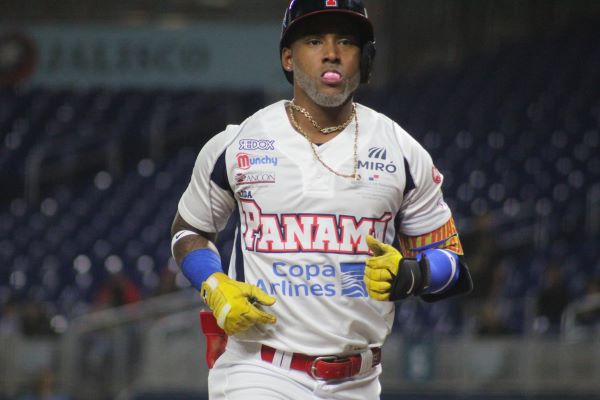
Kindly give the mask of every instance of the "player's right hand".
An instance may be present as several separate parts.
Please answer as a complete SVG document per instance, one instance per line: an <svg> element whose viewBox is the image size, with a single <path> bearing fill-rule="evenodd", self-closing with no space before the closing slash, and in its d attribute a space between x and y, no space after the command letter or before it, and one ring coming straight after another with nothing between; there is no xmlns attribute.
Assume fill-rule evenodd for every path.
<svg viewBox="0 0 600 400"><path fill-rule="evenodd" d="M259 309L255 304L270 306L275 303L275 299L256 286L247 283L235 281L223 273L217 272L209 277L202 285L201 294L204 300L213 312L218 324L229 336L246 330L256 324L274 324L276 321L276 317Z"/></svg>

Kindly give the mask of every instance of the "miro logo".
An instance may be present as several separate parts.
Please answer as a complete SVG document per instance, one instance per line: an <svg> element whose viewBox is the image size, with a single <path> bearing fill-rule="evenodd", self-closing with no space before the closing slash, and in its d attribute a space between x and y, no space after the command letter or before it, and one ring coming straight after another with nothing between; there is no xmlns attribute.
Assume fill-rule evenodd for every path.
<svg viewBox="0 0 600 400"><path fill-rule="evenodd" d="M342 296L351 297L368 297L364 280L365 263L340 263L342 292Z"/></svg>
<svg viewBox="0 0 600 400"><path fill-rule="evenodd" d="M388 159L387 158L387 150L384 148L372 147L369 149L368 156L370 158L374 158L384 160Z"/></svg>
<svg viewBox="0 0 600 400"><path fill-rule="evenodd" d="M398 167L392 162L394 161L387 162L387 152L386 148L380 147L371 147L368 152L368 156L369 160L365 161L359 160L358 164L358 168L361 169L372 171L386 172L392 174L397 173Z"/></svg>

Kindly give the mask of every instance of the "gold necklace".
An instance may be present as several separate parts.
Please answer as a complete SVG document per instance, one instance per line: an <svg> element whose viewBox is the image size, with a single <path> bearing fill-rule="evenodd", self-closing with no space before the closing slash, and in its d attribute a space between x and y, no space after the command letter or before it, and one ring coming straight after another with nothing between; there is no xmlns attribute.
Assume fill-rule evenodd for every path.
<svg viewBox="0 0 600 400"><path fill-rule="evenodd" d="M326 135L335 132L344 130L350 123L355 116L355 109L353 106L352 112L348 119L344 123L337 126L329 127L322 128L318 123L306 109L294 103L294 99L288 104L295 110L303 114L312 124L312 125L322 133Z"/></svg>
<svg viewBox="0 0 600 400"><path fill-rule="evenodd" d="M355 121L355 130L353 150L353 174L343 174L334 170L321 159L316 150L316 146L310 139L305 131L301 128L294 115L294 108L291 101L288 106L291 121L297 131L303 135L309 143L315 159L321 163L325 168L335 175L346 178L350 178L355 180L359 180L358 169L358 137L359 127L355 104L352 102L352 115Z"/></svg>

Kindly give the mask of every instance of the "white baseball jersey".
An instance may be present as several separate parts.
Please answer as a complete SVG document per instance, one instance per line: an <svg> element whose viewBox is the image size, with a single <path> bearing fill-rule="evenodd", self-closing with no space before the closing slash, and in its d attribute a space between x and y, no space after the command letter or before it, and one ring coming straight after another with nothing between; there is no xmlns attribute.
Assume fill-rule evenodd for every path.
<svg viewBox="0 0 600 400"><path fill-rule="evenodd" d="M306 138L293 129L287 117L285 101L280 101L259 111L239 125L229 126L205 145L198 156L189 186L179 202L178 211L185 221L204 232L217 232L223 228L232 212L240 213L234 248L228 271L230 277L256 285L277 299L275 305L264 308L278 317L275 325L258 325L236 336L236 340L260 342L280 350L314 355L351 353L373 346L381 346L393 326L394 302L380 302L369 298L363 282L365 260L369 255L365 237L369 234L390 244L398 230L404 234L414 236L430 232L446 223L451 215L441 193L442 176L437 172L429 155L411 136L389 118L362 105L356 105L359 126L358 141L358 180L337 176L326 169L315 157ZM335 171L345 174L353 173L355 125L353 121L342 133L316 148L320 158Z"/></svg>

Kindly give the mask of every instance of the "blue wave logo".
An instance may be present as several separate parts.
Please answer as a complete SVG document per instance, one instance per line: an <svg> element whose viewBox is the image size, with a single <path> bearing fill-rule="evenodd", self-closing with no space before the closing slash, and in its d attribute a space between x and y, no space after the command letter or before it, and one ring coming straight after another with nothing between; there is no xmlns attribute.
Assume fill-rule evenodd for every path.
<svg viewBox="0 0 600 400"><path fill-rule="evenodd" d="M367 297L368 295L364 281L364 275L365 263L340 263L341 277L342 293L341 291L342 296L351 297Z"/></svg>

